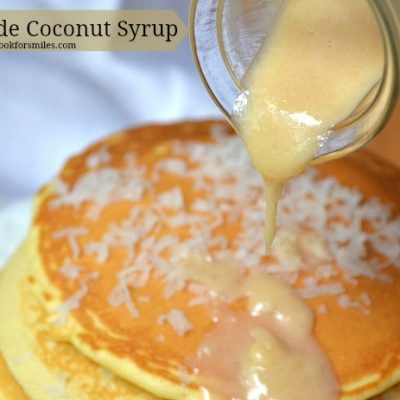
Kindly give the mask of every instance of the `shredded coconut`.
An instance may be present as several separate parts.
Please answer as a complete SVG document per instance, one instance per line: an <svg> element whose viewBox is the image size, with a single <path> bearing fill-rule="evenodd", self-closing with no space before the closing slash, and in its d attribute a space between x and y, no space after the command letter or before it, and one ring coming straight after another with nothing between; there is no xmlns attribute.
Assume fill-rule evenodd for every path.
<svg viewBox="0 0 400 400"><path fill-rule="evenodd" d="M88 286L89 282L97 280L100 276L99 272L94 272L86 276L80 283L80 289L56 309L57 319L52 323L57 326L63 325L70 311L76 309L80 307L81 302L87 294L89 290Z"/></svg>
<svg viewBox="0 0 400 400"><path fill-rule="evenodd" d="M185 174L187 170L187 166L185 162L181 159L177 158L167 158L157 162L153 169L153 179L158 180L161 172L166 172L177 175L181 175Z"/></svg>
<svg viewBox="0 0 400 400"><path fill-rule="evenodd" d="M69 280L75 281L79 278L81 273L83 269L83 267L78 266L71 263L70 260L66 260L62 266L60 267L59 271L63 276Z"/></svg>
<svg viewBox="0 0 400 400"><path fill-rule="evenodd" d="M54 182L57 194L51 205L56 208L62 205L77 207L88 204L88 217L97 218L106 206L127 200L132 202L132 212L125 220L112 224L93 241L86 244L83 250L85 254L93 254L99 266L111 260L113 249L125 249L126 258L117 277L118 283L109 296L109 302L114 307L126 306L132 317L137 318L139 313L131 296L131 289L145 287L152 275L165 284L164 296L167 300L186 286L194 295L190 302L191 306L207 303L207 291L189 282L190 278L180 263L181 255L187 252L202 253L205 258L217 261L228 259L238 263L245 269L258 268L281 278L293 285L298 284L299 272L312 273L312 277L305 279L298 290L302 297L336 296L340 306L347 307L356 302L364 313L372 305L367 293L359 299L351 299L342 282L356 286L360 276L391 284L391 276L384 270L390 266L400 267L400 219L393 218L390 208L375 200L365 200L358 191L344 187L333 178L320 179L317 169L311 168L284 186L278 213L277 237L272 258L264 257L263 228L265 212L263 180L254 169L239 138L227 135L218 125L212 135L213 143L172 140L172 154L158 162L149 170L140 165L136 154L131 152L125 156L126 168L116 169L105 166L109 159L104 149L87 161L90 170L70 187L60 180ZM81 250L77 238L85 233L85 228L68 228L54 233L56 239L67 238L74 258L79 258ZM182 312L176 311L161 320L184 327L178 331L184 334L191 327ZM160 193L156 186L165 173L176 175L176 186ZM180 185L182 179L192 181L196 199L192 202L186 199ZM144 208L139 203L145 196L150 196L153 202ZM66 269L66 279L77 272ZM362 228L366 223L372 228L367 231Z"/></svg>
<svg viewBox="0 0 400 400"><path fill-rule="evenodd" d="M80 236L84 236L88 234L88 229L84 227L70 227L54 232L53 237L54 239L58 239L67 238L70 247L72 252L73 258L75 259L79 258L81 251L77 238Z"/></svg>
<svg viewBox="0 0 400 400"><path fill-rule="evenodd" d="M111 204L126 200L136 201L141 199L148 185L145 178L145 168L137 166L120 170L107 167L91 171L83 175L67 193L63 192L59 192L57 197L50 204L56 208L66 204L75 207L79 207L86 203L92 204L87 216L92 219L97 219L99 215L105 207Z"/></svg>
<svg viewBox="0 0 400 400"><path fill-rule="evenodd" d="M192 325L188 320L184 312L179 310L173 309L167 314L161 315L157 320L158 324L162 325L166 322L168 322L176 332L179 336L183 336L187 333L192 330Z"/></svg>
<svg viewBox="0 0 400 400"><path fill-rule="evenodd" d="M103 147L98 151L89 155L86 161L86 164L89 169L95 169L99 167L100 166L105 165L111 162L111 156L107 149L108 148Z"/></svg>
<svg viewBox="0 0 400 400"><path fill-rule="evenodd" d="M299 293L301 297L307 299L320 296L335 296L344 293L345 289L343 285L339 283L335 283L331 284L323 284L311 286L304 287L298 290L298 294Z"/></svg>
<svg viewBox="0 0 400 400"><path fill-rule="evenodd" d="M159 204L160 204L164 207L169 208L182 209L184 206L184 199L183 194L180 188L176 187L175 188L165 192L161 194L158 198Z"/></svg>
<svg viewBox="0 0 400 400"><path fill-rule="evenodd" d="M125 305L131 317L135 319L139 317L140 314L132 300L126 283L121 282L120 285L115 287L111 293L108 300L110 305L114 308L118 308L123 305Z"/></svg>

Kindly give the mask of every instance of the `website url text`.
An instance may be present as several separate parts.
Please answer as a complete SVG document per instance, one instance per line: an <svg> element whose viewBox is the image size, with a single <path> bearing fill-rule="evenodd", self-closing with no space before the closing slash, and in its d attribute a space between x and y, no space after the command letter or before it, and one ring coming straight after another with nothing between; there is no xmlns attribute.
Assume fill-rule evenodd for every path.
<svg viewBox="0 0 400 400"><path fill-rule="evenodd" d="M44 41L38 42L31 42L11 41L6 42L0 42L0 50L76 50L76 43L66 42L61 43Z"/></svg>

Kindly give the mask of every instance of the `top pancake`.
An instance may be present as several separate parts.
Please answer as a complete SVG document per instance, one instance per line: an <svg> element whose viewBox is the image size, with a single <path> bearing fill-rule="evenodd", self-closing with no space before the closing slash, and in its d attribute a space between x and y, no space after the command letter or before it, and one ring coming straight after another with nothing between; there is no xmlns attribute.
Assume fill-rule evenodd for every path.
<svg viewBox="0 0 400 400"><path fill-rule="evenodd" d="M126 379L161 397L177 399L202 397L195 382L191 382L187 358L194 355L205 335L212 329L213 323L207 311L207 297L182 269L178 259L188 250L215 258L232 258L246 270L264 269L291 283L316 312L315 335L330 359L342 388L342 399L365 399L400 380L400 315L397 311L400 301L400 276L399 272L400 224L396 217L400 212L400 171L364 152L314 168L285 187L280 212L276 250L271 257L263 257L263 201L262 182L250 164L243 146L224 124L213 122L193 122L165 126L151 126L121 133L106 139L68 161L58 179L47 186L37 195L36 216L28 241L37 254L31 266L41 288L39 293L43 302L69 340L86 355ZM299 232L305 232L304 244L292 240ZM234 306L239 310L243 310L245 299ZM307 248L307 242L317 246L317 251ZM317 252L322 249L326 250L322 257ZM288 255L283 249L291 245Z"/></svg>

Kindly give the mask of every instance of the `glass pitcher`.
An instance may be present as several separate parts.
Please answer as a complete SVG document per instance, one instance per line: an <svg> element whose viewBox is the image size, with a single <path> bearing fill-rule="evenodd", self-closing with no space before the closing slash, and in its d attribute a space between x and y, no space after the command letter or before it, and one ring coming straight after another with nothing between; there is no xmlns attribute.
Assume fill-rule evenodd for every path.
<svg viewBox="0 0 400 400"><path fill-rule="evenodd" d="M274 19L286 0L192 0L190 20L192 49L200 75L210 95L228 119L229 123L234 124L231 118L234 102L245 89L241 82L242 78L262 45L270 30ZM367 95L362 102L350 116L333 127L329 136L315 155L314 162L324 161L345 155L365 145L380 132L390 117L396 104L400 86L399 80L400 72L400 0L366 0L373 10L380 26L385 53L385 59L383 76L377 87Z"/></svg>

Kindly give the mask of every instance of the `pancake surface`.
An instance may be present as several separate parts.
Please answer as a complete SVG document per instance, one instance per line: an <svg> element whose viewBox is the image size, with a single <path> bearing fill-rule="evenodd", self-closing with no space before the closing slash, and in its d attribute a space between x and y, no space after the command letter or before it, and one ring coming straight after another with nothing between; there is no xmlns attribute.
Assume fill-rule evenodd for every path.
<svg viewBox="0 0 400 400"><path fill-rule="evenodd" d="M66 332L66 336L81 352L113 372L159 396L174 399L202 398L187 361L196 352L204 337L215 327L207 310L209 299L206 288L191 278L180 262L187 251L220 260L233 258L248 273L259 268L289 282L316 312L315 336L330 359L342 388L342 399L366 399L400 380L400 314L396 311L400 303L400 277L399 268L400 228L399 220L400 172L363 152L347 158L314 168L287 185L284 191L279 217L277 242L272 257L263 257L263 201L262 182L250 164L242 144L221 123L200 123L152 126L115 135L70 160L56 181L44 188L38 195L35 221L28 244L33 251L32 272L39 283L38 294L56 324ZM244 304L235 304L242 311Z"/></svg>
<svg viewBox="0 0 400 400"><path fill-rule="evenodd" d="M0 400L52 400L56 399L65 400L91 400L95 399L114 400L156 400L156 398L138 389L97 365L82 355L70 344L65 340L63 332L48 323L48 317L43 308L38 302L32 291L33 279L29 274L29 264L32 258L29 249L24 244L10 261L0 280L0 347L5 359L0 356ZM13 377L8 370L8 365L12 371Z"/></svg>
<svg viewBox="0 0 400 400"><path fill-rule="evenodd" d="M22 389L18 383L11 374L2 355L0 353L0 400L28 400L28 399Z"/></svg>

